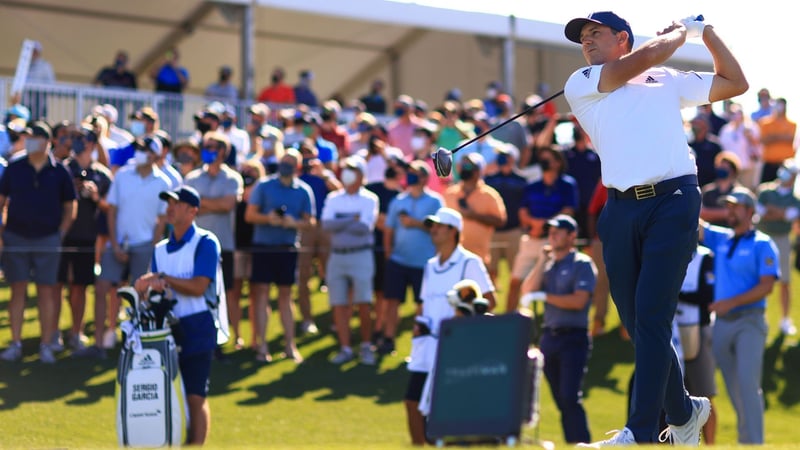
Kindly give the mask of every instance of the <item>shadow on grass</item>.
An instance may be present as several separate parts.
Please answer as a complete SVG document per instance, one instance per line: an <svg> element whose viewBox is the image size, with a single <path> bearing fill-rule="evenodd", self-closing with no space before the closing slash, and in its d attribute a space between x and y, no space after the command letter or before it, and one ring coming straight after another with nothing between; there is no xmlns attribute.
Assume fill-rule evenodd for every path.
<svg viewBox="0 0 800 450"><path fill-rule="evenodd" d="M620 336L619 328L610 331L601 336L594 338L592 352L588 365L584 386L584 397L589 397L592 389L597 388L606 389L619 394L623 394L626 392L619 389L620 380L611 375L615 365L620 364L628 365L633 363L634 356L633 347L629 341L623 340ZM627 380L624 380L623 386L627 386Z"/></svg>
<svg viewBox="0 0 800 450"><path fill-rule="evenodd" d="M49 402L68 397L73 397L65 403L72 405L83 405L95 403L105 397L114 396L114 379L100 383L95 383L91 380L111 372L116 373L118 352L111 352L106 360L75 359L70 357L60 358L55 365L46 365L38 361L39 338L31 338L23 340L23 352L25 359L21 362L10 363L2 362L3 382L5 386L0 387L0 410L12 410L26 403ZM32 354L38 355L31 359Z"/></svg>
<svg viewBox="0 0 800 450"><path fill-rule="evenodd" d="M785 349L783 355L783 367L785 382L784 389L777 398L785 407L790 407L800 403L800 377L796 376L800 373L800 345L796 344Z"/></svg>

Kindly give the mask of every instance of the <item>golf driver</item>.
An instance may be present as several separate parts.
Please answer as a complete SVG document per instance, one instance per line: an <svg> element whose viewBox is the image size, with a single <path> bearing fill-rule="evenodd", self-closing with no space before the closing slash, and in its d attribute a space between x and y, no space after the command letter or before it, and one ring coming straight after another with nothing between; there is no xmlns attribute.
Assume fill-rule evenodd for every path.
<svg viewBox="0 0 800 450"><path fill-rule="evenodd" d="M461 144L453 150L449 150L443 147L439 147L431 156L433 160L436 172L439 177L446 177L451 173L453 162L453 154L465 147L511 122L537 108L553 100L563 94L563 89L540 102L526 108L519 113L509 118L477 136Z"/></svg>

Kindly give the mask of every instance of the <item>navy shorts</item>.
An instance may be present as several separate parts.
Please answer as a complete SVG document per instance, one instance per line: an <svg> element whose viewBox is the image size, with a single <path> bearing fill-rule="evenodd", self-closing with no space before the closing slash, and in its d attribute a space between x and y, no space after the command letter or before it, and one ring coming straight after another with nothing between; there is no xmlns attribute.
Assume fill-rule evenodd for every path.
<svg viewBox="0 0 800 450"><path fill-rule="evenodd" d="M186 394L189 395L197 395L202 397L206 397L209 391L211 362L213 358L213 350L209 351L187 355L179 354L179 362L180 370Z"/></svg>
<svg viewBox="0 0 800 450"><path fill-rule="evenodd" d="M424 387L428 374L428 372L421 372L411 371L404 399L410 401L419 402L421 398Z"/></svg>
<svg viewBox="0 0 800 450"><path fill-rule="evenodd" d="M252 269L250 283L273 283L279 286L290 286L295 284L297 263L298 256L297 249L293 246L272 246L258 245L253 247L252 264Z"/></svg>
<svg viewBox="0 0 800 450"><path fill-rule="evenodd" d="M66 237L63 242L63 246L64 250L61 254L58 276L59 283L70 284L81 286L93 285L95 280L95 274L94 270L95 262L95 252L94 241L73 240Z"/></svg>
<svg viewBox="0 0 800 450"><path fill-rule="evenodd" d="M397 301L404 302L406 298L407 287L410 285L412 289L415 302L421 303L420 292L424 269L406 266L390 260L386 261L385 268L383 292L385 299L391 299Z"/></svg>

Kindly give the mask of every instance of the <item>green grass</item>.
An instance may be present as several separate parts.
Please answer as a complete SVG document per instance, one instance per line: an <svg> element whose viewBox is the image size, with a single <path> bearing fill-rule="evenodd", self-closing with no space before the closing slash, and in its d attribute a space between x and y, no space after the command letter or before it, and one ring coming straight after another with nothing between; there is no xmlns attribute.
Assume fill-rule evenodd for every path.
<svg viewBox="0 0 800 450"><path fill-rule="evenodd" d="M368 367L352 362L338 368L327 361L336 349L335 337L328 331L331 321L325 294L315 293L312 302L321 335L299 338L299 347L306 360L301 366L281 359L269 364L258 363L249 349L236 352L229 346L225 348L230 361L214 363L210 398L212 425L209 446L217 448L409 448L402 402L407 376L403 358L409 353L412 304L404 303L402 333L398 340L398 356L383 358L377 366ZM0 448L107 448L116 447L114 383L117 352L104 361L73 360L63 354L55 366L38 364L38 327L33 289L31 289L24 330L25 359L20 363L0 363ZM797 419L800 415L800 348L794 338L784 341L778 334L779 309L777 291L769 299L768 318L770 326L764 372L764 385L767 403L765 440L774 448L796 448L800 438ZM614 310L609 315L610 333L595 340L586 381L585 402L593 438L601 438L606 431L624 426L626 388L632 368L632 347L619 338ZM715 400L718 416L718 444L731 448L736 442L735 418L722 381L718 374L719 395ZM559 417L545 382L541 398L542 422L537 436L563 447ZM9 290L4 284L0 289L0 342L6 342L10 335L7 317ZM278 316L274 313L269 322L270 349L276 354L282 347ZM69 329L69 312L65 302L61 316L61 330ZM794 299L800 302L800 277L794 274ZM523 439L530 444L536 436L535 429L525 429ZM250 336L249 322L243 322L243 336ZM87 319L92 319L90 294ZM506 286L506 275L501 276L500 287ZM800 315L794 314L795 322L800 323ZM501 291L500 304L506 299Z"/></svg>

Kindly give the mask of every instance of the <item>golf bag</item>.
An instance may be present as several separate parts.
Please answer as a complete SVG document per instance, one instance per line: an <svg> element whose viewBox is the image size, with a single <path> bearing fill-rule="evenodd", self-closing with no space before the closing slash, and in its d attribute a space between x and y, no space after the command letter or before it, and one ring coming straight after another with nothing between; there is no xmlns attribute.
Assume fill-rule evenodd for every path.
<svg viewBox="0 0 800 450"><path fill-rule="evenodd" d="M160 304L155 302L152 295L150 303L140 302L134 290L120 293L120 297L131 296L130 302L135 305L131 319L121 325L125 338L119 360L116 381L116 422L119 446L128 447L152 447L179 446L185 442L188 422L188 407L185 403L185 395L179 367L177 346L167 319L160 314L153 314ZM160 325L156 326L152 317L158 317ZM164 305L163 312L169 307Z"/></svg>
<svg viewBox="0 0 800 450"><path fill-rule="evenodd" d="M538 350L529 347L532 320L519 314L498 316L480 316L446 320L441 323L435 369L432 373L433 377L431 407L426 430L428 438L438 444L451 443L472 443L505 442L512 445L519 440L522 424L539 427L539 395L544 358Z"/></svg>

